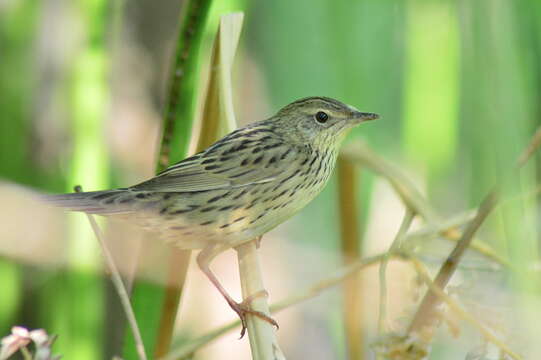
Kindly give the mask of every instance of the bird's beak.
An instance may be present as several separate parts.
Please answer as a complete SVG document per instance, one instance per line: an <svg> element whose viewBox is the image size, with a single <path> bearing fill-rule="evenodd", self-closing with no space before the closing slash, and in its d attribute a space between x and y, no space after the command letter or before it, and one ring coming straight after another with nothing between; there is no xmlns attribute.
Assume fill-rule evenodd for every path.
<svg viewBox="0 0 541 360"><path fill-rule="evenodd" d="M358 123L372 120L376 120L377 119L381 117L379 115L374 113L370 113L355 111L352 115L354 122Z"/></svg>

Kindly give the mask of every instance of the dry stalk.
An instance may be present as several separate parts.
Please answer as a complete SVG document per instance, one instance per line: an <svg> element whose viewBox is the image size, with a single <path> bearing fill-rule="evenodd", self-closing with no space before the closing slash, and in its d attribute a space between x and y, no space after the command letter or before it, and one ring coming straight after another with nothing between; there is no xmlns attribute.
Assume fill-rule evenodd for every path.
<svg viewBox="0 0 541 360"><path fill-rule="evenodd" d="M463 255L470 245L474 235L490 213L495 207L498 201L498 195L495 190L485 197L475 217L468 225L461 238L451 253L442 265L434 282L437 287L441 289L445 288L456 269ZM441 303L441 299L433 292L427 292L420 305L408 329L408 334L420 333L426 327L432 326L435 319L435 314L437 306Z"/></svg>

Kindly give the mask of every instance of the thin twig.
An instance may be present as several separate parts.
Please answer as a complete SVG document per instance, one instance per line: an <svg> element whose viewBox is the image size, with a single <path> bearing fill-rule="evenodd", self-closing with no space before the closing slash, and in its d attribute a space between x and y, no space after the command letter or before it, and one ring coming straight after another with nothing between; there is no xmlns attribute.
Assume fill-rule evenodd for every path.
<svg viewBox="0 0 541 360"><path fill-rule="evenodd" d="M119 296L124 311L134 338L136 349L140 360L146 360L147 358L142 338L130 301L128 293L121 278L120 274L112 256L106 245L102 232L94 218L91 214L86 214L90 224L100 245L104 258L110 274L111 280ZM82 192L82 187L77 185L74 190L77 192Z"/></svg>
<svg viewBox="0 0 541 360"><path fill-rule="evenodd" d="M430 239L438 237L449 237L456 238L456 230L470 222L476 216L477 209L472 209L447 218L437 223L426 224L425 226L417 230L410 232L407 236L408 241L414 241L420 238L428 238Z"/></svg>
<svg viewBox="0 0 541 360"><path fill-rule="evenodd" d="M492 332L476 319L470 313L466 311L450 296L442 290L442 288L432 281L424 265L419 260L414 257L409 257L409 261L413 264L417 273L423 281L428 286L430 294L431 293L438 298L440 303L445 303L454 313L474 327L483 335L485 339L496 346L515 360L520 360L523 358L513 351L503 342L492 334Z"/></svg>
<svg viewBox="0 0 541 360"><path fill-rule="evenodd" d="M541 146L541 126L539 127L538 127L535 133L531 139L529 144L528 145L524 150L520 156L517 162L517 165L519 168L525 165L526 163L540 146Z"/></svg>
<svg viewBox="0 0 541 360"><path fill-rule="evenodd" d="M484 198L474 219L469 224L454 249L442 265L434 282L439 289L444 289L455 271L464 253L471 243L474 235L490 213L495 207L498 201L498 195L497 191L493 191ZM440 303L440 299L432 292L427 292L420 305L408 329L408 334L419 333L425 326L431 326L434 320L436 308Z"/></svg>
<svg viewBox="0 0 541 360"><path fill-rule="evenodd" d="M340 154L367 167L376 173L387 179L398 194L406 206L422 217L428 223L437 223L438 217L430 205L422 194L417 189L409 179L404 175L400 169L373 151L363 142L357 141L344 147Z"/></svg>
<svg viewBox="0 0 541 360"><path fill-rule="evenodd" d="M394 253L401 248L401 245L406 233L410 227L415 215L416 214L406 207L406 211L399 229L386 255L380 264L379 271L380 294L380 298L378 322L378 332L380 335L383 333L386 320L387 298L387 294L386 271L388 262L390 255Z"/></svg>
<svg viewBox="0 0 541 360"><path fill-rule="evenodd" d="M470 222L476 215L477 209L473 209L464 212L444 221L437 223L427 225L410 233L405 237L404 242L412 245L421 240L432 239L440 237L446 240L457 242L462 238L462 231L458 228ZM508 260L500 255L488 244L474 237L474 238L469 248L474 251L493 261L499 265L509 268L512 266ZM500 206L504 205L502 202Z"/></svg>
<svg viewBox="0 0 541 360"><path fill-rule="evenodd" d="M285 299L271 305L269 311L273 314L277 313L285 309L317 296L327 289L341 284L344 280L358 272L383 260L387 255L387 253L377 255L358 260L337 270L329 276ZM240 321L236 320L220 327L171 351L168 355L159 360L164 360L187 359L198 350L230 331L234 330L240 325ZM404 259L408 259L409 254L398 252L390 256Z"/></svg>

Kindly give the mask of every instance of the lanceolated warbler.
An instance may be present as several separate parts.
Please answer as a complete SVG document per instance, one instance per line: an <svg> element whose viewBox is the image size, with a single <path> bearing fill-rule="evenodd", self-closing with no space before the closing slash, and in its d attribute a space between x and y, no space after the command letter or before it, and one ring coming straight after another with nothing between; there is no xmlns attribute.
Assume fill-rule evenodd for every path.
<svg viewBox="0 0 541 360"><path fill-rule="evenodd" d="M321 97L309 97L290 103L269 119L252 123L229 134L205 150L173 165L149 180L127 188L46 196L49 202L71 210L120 218L131 219L134 223L160 233L167 240L184 249L202 249L197 258L199 266L221 293L242 320L244 334L246 313L251 313L277 325L274 321L263 314L251 311L245 302L237 303L223 288L209 267L211 261L219 253L261 236L295 214L311 201L324 187L334 168L340 143L349 130L364 121L378 119L378 114L365 113L331 98Z"/></svg>

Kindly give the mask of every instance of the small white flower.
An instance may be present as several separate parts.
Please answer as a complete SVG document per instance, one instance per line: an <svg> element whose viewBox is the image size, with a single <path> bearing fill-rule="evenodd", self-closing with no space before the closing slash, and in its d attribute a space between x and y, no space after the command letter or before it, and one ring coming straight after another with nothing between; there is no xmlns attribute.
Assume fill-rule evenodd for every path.
<svg viewBox="0 0 541 360"><path fill-rule="evenodd" d="M28 345L30 342L34 342L36 350L33 358L37 359L50 360L58 358L56 357L51 357L51 350L50 348L52 341L46 331L42 329L38 329L30 331L24 327L14 326L11 330L11 334L1 339L0 346L0 360L6 360L15 353Z"/></svg>
<svg viewBox="0 0 541 360"><path fill-rule="evenodd" d="M30 343L31 339L28 331L26 328L18 326L14 326L11 330L12 333L1 340L0 356L0 360L4 360L8 358L16 352Z"/></svg>
<svg viewBox="0 0 541 360"><path fill-rule="evenodd" d="M41 346L46 345L46 344L49 340L49 336L45 330L43 329L35 329L37 330L32 330L29 334L29 336L32 340L38 347Z"/></svg>

